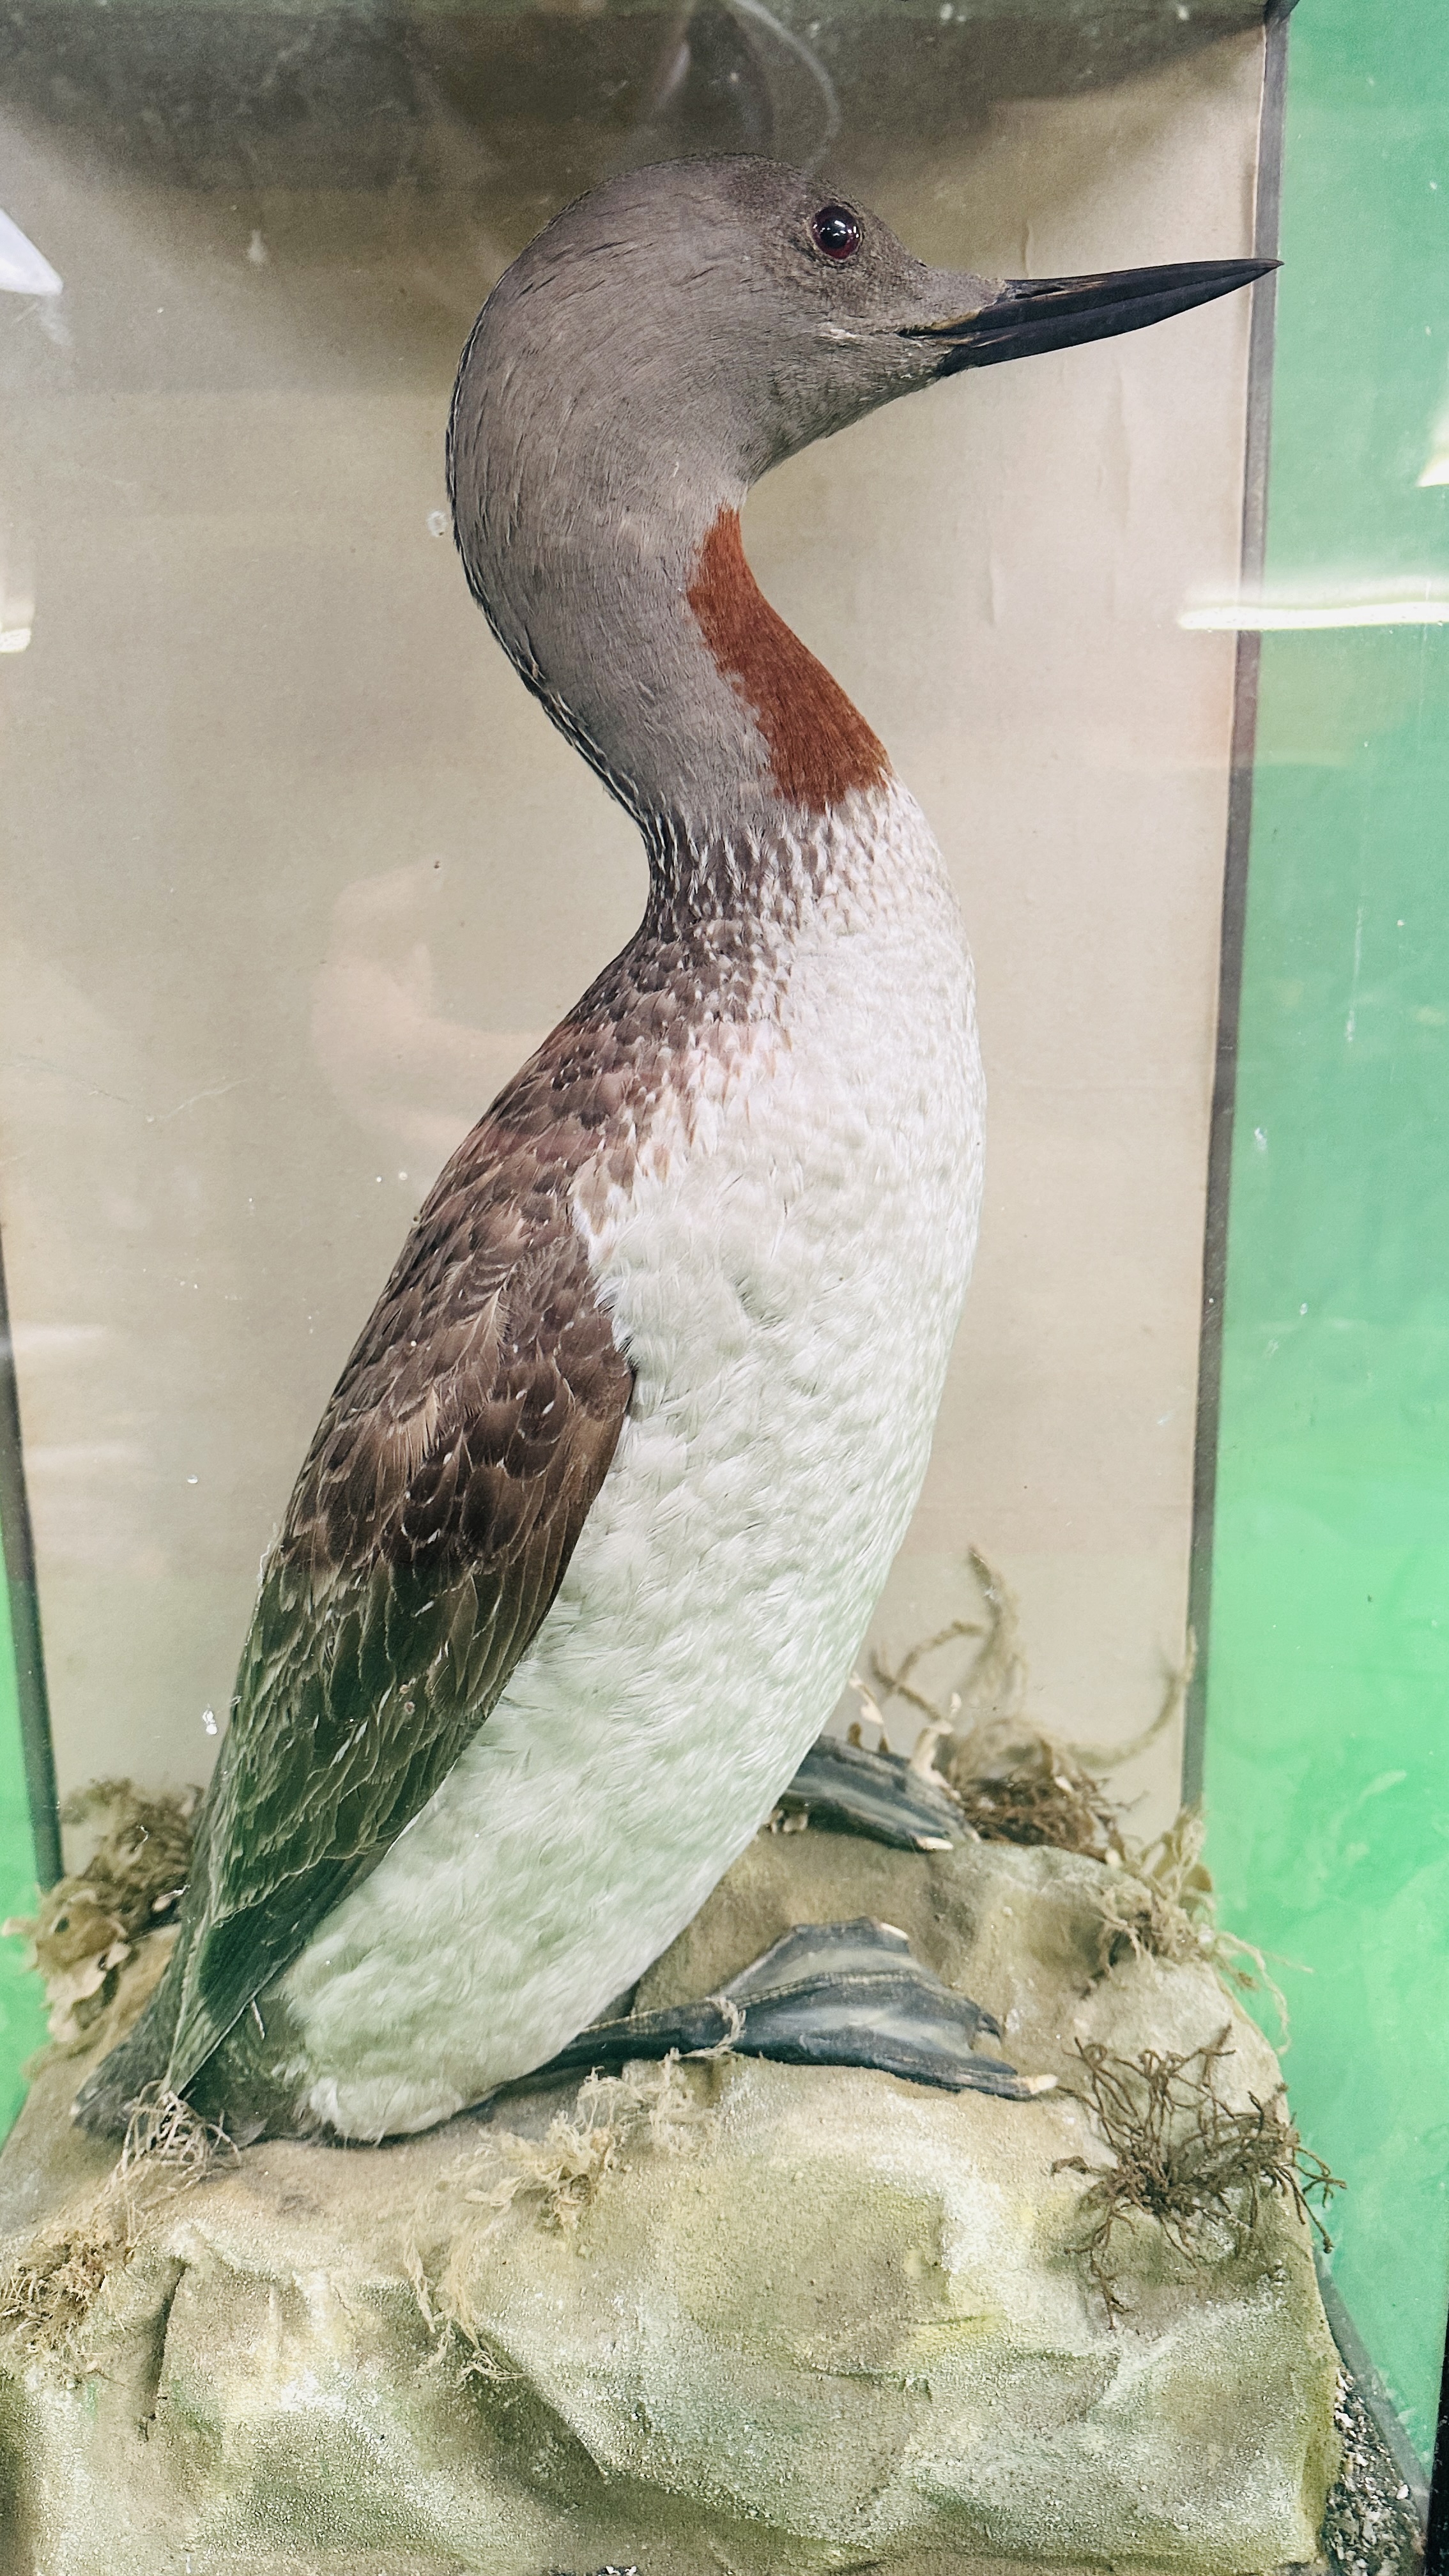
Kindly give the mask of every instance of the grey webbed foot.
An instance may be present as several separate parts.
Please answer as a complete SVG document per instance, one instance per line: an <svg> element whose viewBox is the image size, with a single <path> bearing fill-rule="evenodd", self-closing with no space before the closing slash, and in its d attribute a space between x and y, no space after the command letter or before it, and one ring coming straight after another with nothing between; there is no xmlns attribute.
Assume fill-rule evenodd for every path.
<svg viewBox="0 0 1449 2576"><path fill-rule="evenodd" d="M1030 2099L1042 2088L999 2059L975 2053L974 2042L981 2031L1000 2038L1000 2026L989 2013L948 1987L912 1955L906 1936L892 1926L863 1917L848 1923L799 1926L785 1935L714 1997L597 2026L583 2032L540 2071L541 2076L616 2070L634 2059L730 2051L798 2064L859 2066L950 2091L980 2090L1013 2100Z"/></svg>
<svg viewBox="0 0 1449 2576"><path fill-rule="evenodd" d="M824 1735L810 1749L778 1804L785 1815L861 1833L897 1848L926 1852L949 1849L973 1837L959 1804L945 1787L912 1770L904 1756L866 1750Z"/></svg>

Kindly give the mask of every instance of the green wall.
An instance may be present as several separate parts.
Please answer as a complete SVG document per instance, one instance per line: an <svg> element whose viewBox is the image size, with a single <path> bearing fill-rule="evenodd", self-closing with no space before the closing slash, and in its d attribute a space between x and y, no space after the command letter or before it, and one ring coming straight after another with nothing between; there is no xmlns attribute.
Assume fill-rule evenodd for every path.
<svg viewBox="0 0 1449 2576"><path fill-rule="evenodd" d="M1449 2255L1449 629L1349 629L1264 636L1231 1197L1206 1755L1212 1857L1231 1924L1312 1972L1283 1974L1294 2026L1286 2073L1304 2135L1350 2183L1334 2217L1336 2283L1427 2458L1439 2392ZM1269 596L1389 594L1413 576L1449 590L1449 490L1417 487L1449 389L1449 27L1442 0L1303 0L1292 21L1268 535Z"/></svg>
<svg viewBox="0 0 1449 2576"><path fill-rule="evenodd" d="M7 1586L0 1580L0 1921L13 1913L33 1913L37 1893L36 1864L26 1787ZM0 1940L0 2139L8 2132L25 2096L21 2065L45 2040L45 2024L39 1980L25 1968L25 1943L13 1937Z"/></svg>

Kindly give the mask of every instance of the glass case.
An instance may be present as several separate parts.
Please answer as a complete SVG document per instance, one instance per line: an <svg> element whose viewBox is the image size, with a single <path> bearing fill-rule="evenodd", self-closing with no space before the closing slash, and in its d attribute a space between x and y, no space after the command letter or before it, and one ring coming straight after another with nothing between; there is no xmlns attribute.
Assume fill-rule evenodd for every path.
<svg viewBox="0 0 1449 2576"><path fill-rule="evenodd" d="M1443 1663L1440 982L1449 443L1439 236L1449 191L1449 70L1425 4L1149 0L473 0L471 7L24 0L2 33L0 713L5 739L0 1191L9 1370L0 1386L0 1504L11 1613L0 1700L0 2117L19 2123L1 2173L0 2476L13 2484L19 2567L586 2568L919 2569L974 2559L1263 2569L1297 2557L1407 2570L1422 2547L1449 2295ZM929 819L973 949L988 1107L979 1247L918 1500L826 1730L860 1797L946 1798L907 1861L810 1774L760 1789L761 1837L659 1963L591 2000L584 2022L726 2004L655 2057L489 2101L405 2146L279 2142L154 2099L122 2200L65 2106L173 1938L195 1805L227 1734L239 1658L308 1441L420 1207L472 1126L635 931L650 890L640 831L509 667L459 568L444 446L456 369L480 305L550 217L621 174L697 154L768 156L835 210L870 209L933 270L1083 282L1152 264L1283 259L1282 274L1149 328L967 374L798 447L749 499L743 541L762 592L846 691ZM754 2006L724 1922L753 1869L770 1926L879 1919L998 2022L1003 2060L1074 2106L1034 2166L993 2100L990 2156L946 2187L957 2097L867 2064L778 2067L734 2054ZM1218 2200L1116 2209L1124 2120L1230 2160ZM866 2191L878 2105L910 2127L910 2223ZM125 2408L109 2334L166 2277L143 2394ZM765 2176L810 2174L820 2131L844 2255ZM1029 2255L947 2254L1030 2201ZM55 2292L61 2223L91 2247L95 2282ZM117 2501L90 2531L76 2503L114 2458ZM1016 2417L1053 2467L1038 2495L1005 2428ZM966 2348L1000 2314L1006 2343L979 2380ZM703 1557L676 1582L681 1631L707 1590ZM863 2390L895 2452L864 2467ZM1179 2292L1204 2339L1174 2378ZM1212 2266L1239 2283L1220 2340ZM239 2279L283 2318L268 2344Z"/></svg>

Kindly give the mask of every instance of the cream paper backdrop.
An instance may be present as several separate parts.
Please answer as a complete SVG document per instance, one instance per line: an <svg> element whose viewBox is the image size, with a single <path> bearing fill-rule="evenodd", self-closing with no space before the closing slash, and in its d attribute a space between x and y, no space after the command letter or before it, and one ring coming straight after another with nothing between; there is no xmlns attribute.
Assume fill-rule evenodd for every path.
<svg viewBox="0 0 1449 2576"><path fill-rule="evenodd" d="M28 554L37 604L31 649L0 661L7 845L0 992L0 1187L60 1777L200 1778L211 1760L262 1557L320 1407L434 1170L507 1073L634 926L645 879L635 835L517 684L472 606L440 521L447 380L473 308L537 216L449 225L423 201L189 195L133 180L12 123L5 156L7 205L67 280L36 375L9 445L9 547ZM887 411L777 473L750 502L745 537L760 582L866 711L932 818L957 880L977 956L991 1111L983 1243L923 1500L876 1625L889 1651L965 1605L968 1546L1000 1565L1021 1600L1036 1715L1092 1741L1138 1731L1183 1649L1204 1195L1232 679L1231 641L1176 629L1184 598L1236 577L1248 315L1241 296L1142 336L983 373ZM967 143L838 156L831 179L871 200L921 255L1001 273L1054 273L1249 250L1262 47L1238 35L1151 79L1076 99L1007 104ZM1141 1823L1172 1806L1171 1747L1132 1774Z"/></svg>

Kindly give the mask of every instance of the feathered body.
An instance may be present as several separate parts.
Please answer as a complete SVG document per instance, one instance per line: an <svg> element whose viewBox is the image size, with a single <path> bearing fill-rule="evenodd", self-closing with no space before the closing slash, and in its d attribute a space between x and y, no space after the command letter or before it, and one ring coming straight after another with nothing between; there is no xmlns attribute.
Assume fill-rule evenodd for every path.
<svg viewBox="0 0 1449 2576"><path fill-rule="evenodd" d="M614 1457L547 1617L491 1714L422 1815L325 1924L282 1983L299 2096L312 2116L351 2137L422 2127L540 2063L632 1982L685 1924L769 1811L834 1705L918 1493L975 1241L983 1104L968 962L946 874L917 807L895 786L852 799L810 845L771 858L781 912L754 925L715 999L708 986L721 961L643 935L595 1000L623 1015L597 1026L600 1057L627 1062L627 1092L571 1187L591 1280L635 1379Z"/></svg>
<svg viewBox="0 0 1449 2576"><path fill-rule="evenodd" d="M464 351L448 438L456 536L470 587L519 674L641 827L651 878L642 928L460 1146L429 1197L320 1423L264 1577L167 1974L139 2025L82 2088L79 2116L112 2129L147 2082L189 2089L242 2136L270 2126L368 2138L423 2127L545 2061L630 1984L684 1924L768 1812L834 1705L917 1494L977 1230L983 1106L968 957L939 852L867 723L761 596L744 561L738 513L752 481L809 442L958 368L1137 324L1244 281L1245 263L1000 286L923 267L878 223L764 161L694 162L630 174L563 213L502 277Z"/></svg>

